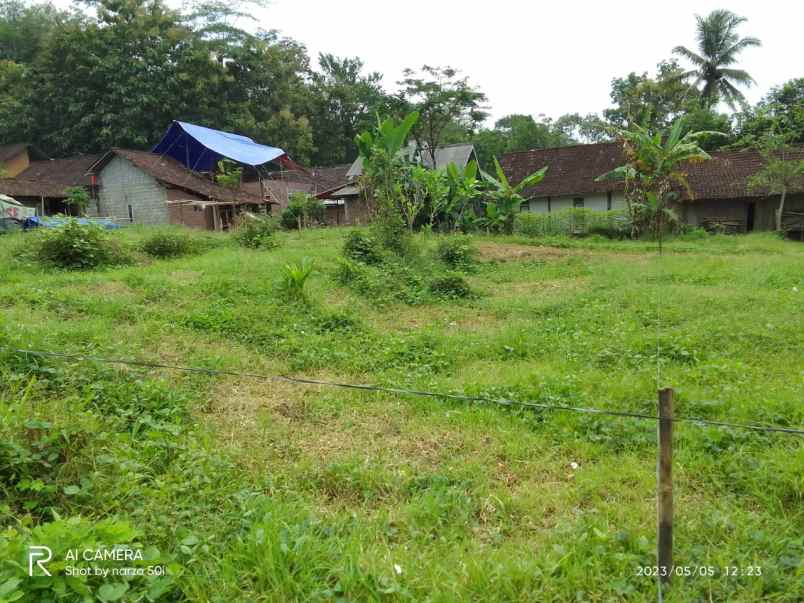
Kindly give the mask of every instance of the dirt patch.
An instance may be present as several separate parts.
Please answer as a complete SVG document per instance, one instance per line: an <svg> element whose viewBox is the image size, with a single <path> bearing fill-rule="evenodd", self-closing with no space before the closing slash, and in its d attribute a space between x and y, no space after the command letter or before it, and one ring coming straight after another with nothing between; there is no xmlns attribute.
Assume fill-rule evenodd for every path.
<svg viewBox="0 0 804 603"><path fill-rule="evenodd" d="M518 244L497 243L482 243L478 247L481 258L487 261L499 261L546 260L559 258L579 253L576 251L552 247L522 245Z"/></svg>
<svg viewBox="0 0 804 603"><path fill-rule="evenodd" d="M193 284L199 282L203 274L201 271L187 270L178 270L170 273L170 277L173 283L180 285Z"/></svg>

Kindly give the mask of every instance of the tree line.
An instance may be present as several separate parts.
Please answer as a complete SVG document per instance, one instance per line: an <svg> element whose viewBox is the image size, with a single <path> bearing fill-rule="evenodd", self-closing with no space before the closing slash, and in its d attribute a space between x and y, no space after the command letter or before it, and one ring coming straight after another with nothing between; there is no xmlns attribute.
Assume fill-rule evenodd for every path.
<svg viewBox="0 0 804 603"><path fill-rule="evenodd" d="M197 0L176 11L160 0L84 0L89 10L59 10L52 5L21 0L0 0L0 143L32 142L54 157L102 151L112 147L149 148L174 118L241 133L284 149L299 162L310 165L331 165L350 162L357 156L356 136L377 124L377 115L398 117L417 110L419 117L410 135L426 154L441 144L474 142L483 169L493 171L493 157L512 151L613 139L615 130L637 123L652 131L662 130L682 115L689 130L722 132L701 144L708 149L754 145L771 131L780 131L790 143L804 143L804 78L780 84L755 106L747 106L738 87L751 83L751 76L735 66L739 53L760 43L754 38L740 38L736 31L744 19L723 10L698 19L699 49L675 48L677 57L660 62L655 75L631 73L611 82L612 107L593 115L571 114L552 119L539 115L508 115L487 126L488 98L467 76L450 67L427 66L406 70L401 80L389 85L378 72L367 72L361 59L321 53L314 64L302 43L251 23L253 6L264 0ZM720 113L721 100L735 109L732 113Z"/></svg>

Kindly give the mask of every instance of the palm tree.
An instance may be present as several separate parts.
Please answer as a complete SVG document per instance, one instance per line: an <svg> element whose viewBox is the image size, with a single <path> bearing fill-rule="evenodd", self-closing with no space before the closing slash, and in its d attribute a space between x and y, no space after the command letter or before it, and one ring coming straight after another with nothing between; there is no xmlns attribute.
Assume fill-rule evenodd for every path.
<svg viewBox="0 0 804 603"><path fill-rule="evenodd" d="M696 16L697 26L698 53L680 45L673 49L674 54L687 58L695 67L679 76L686 80L694 78L696 87L702 82L701 100L704 105L710 107L719 100L724 100L733 110L736 103L744 103L744 95L737 89L737 85L749 86L756 82L745 70L730 67L737 62L738 56L744 49L761 45L761 41L753 37L741 38L736 31L739 25L748 20L727 10L713 10L707 17Z"/></svg>

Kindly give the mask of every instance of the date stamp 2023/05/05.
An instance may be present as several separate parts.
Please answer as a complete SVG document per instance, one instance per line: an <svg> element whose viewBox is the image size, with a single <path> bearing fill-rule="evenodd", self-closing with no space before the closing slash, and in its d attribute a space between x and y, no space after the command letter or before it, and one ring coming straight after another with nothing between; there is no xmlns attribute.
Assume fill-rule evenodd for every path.
<svg viewBox="0 0 804 603"><path fill-rule="evenodd" d="M674 566L670 568L663 566L657 566L637 566L636 571L636 576L655 577L730 577L734 578L741 577L757 577L762 575L762 567L757 565L739 566L732 565L720 566L700 565L702 566Z"/></svg>

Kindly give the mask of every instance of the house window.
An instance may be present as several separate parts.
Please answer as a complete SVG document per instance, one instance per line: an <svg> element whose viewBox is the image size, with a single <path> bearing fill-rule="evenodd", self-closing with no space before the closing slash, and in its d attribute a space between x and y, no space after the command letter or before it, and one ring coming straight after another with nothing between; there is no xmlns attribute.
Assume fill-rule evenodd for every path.
<svg viewBox="0 0 804 603"><path fill-rule="evenodd" d="M612 192L608 190L607 195L607 210L611 210L612 208Z"/></svg>
<svg viewBox="0 0 804 603"><path fill-rule="evenodd" d="M130 222L134 223L133 222L133 209L132 205L128 205L128 215Z"/></svg>
<svg viewBox="0 0 804 603"><path fill-rule="evenodd" d="M577 197L573 199L573 207L576 208L583 208L584 206L584 198L582 197Z"/></svg>

